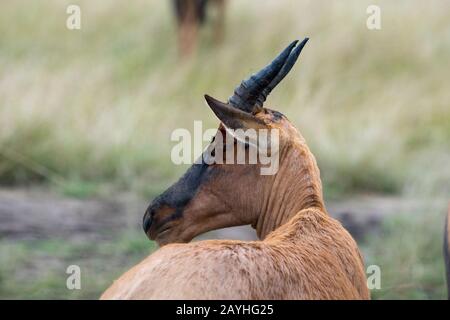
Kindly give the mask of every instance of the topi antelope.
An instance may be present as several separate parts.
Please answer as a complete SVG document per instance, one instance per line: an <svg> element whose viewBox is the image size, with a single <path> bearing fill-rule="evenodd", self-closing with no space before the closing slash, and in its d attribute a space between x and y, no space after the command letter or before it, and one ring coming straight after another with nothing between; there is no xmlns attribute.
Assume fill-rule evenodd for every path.
<svg viewBox="0 0 450 320"><path fill-rule="evenodd" d="M178 42L179 52L182 57L187 57L192 54L197 44L197 40L200 26L204 24L206 20L208 11L208 6L213 5L215 6L217 13L214 22L213 30L214 34L214 39L217 43L222 41L224 31L225 9L225 0L173 0L173 6L177 23Z"/></svg>
<svg viewBox="0 0 450 320"><path fill-rule="evenodd" d="M295 40L266 67L243 82L225 104L209 96L205 96L207 103L221 122L215 138L230 129L254 129L265 128L279 131L279 169L275 175L260 175L261 163L238 165L201 162L192 166L181 179L154 200L147 209L143 219L143 227L149 238L158 242L162 247L123 275L102 295L101 299L369 299L362 257L354 240L339 222L329 216L324 206L320 176L316 162L304 139L284 115L276 111L263 107L263 103L268 95L291 69L308 39L299 43ZM256 229L260 241L209 240L189 243L195 236L214 229L249 224ZM245 142L234 138L230 151ZM213 139L212 146L219 139Z"/></svg>
<svg viewBox="0 0 450 320"><path fill-rule="evenodd" d="M447 288L448 298L450 301L450 204L449 202L445 226L444 231L444 252L445 268L446 272Z"/></svg>

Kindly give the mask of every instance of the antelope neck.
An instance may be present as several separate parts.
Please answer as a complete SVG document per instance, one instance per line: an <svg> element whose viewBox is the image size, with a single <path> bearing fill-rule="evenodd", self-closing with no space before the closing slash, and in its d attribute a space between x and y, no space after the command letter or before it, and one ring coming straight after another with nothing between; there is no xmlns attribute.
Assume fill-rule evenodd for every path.
<svg viewBox="0 0 450 320"><path fill-rule="evenodd" d="M264 196L264 200L261 204L258 217L254 226L260 239L264 239L268 234L287 222L295 215L303 209L312 208L317 208L325 212L322 193L322 189L319 170L314 157L304 142L297 142L280 151L280 159L284 159L280 164L278 173L274 176L272 185L268 189Z"/></svg>

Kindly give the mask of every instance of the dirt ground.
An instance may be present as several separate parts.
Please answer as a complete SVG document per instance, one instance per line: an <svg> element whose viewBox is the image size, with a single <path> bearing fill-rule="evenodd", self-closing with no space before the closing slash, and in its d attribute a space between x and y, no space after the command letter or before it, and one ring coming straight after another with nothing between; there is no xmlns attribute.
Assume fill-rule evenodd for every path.
<svg viewBox="0 0 450 320"><path fill-rule="evenodd" d="M97 198L87 199L70 198L54 193L38 189L0 189L0 238L11 240L27 240L57 238L63 238L69 240L108 240L116 233L126 229L140 229L142 216L149 202L130 194L120 194L108 199ZM356 239L360 239L370 232L376 232L384 216L406 211L413 210L416 205L413 200L406 201L400 198L381 196L359 196L353 199L328 202L327 207L330 214L340 220L343 224ZM214 231L200 237L201 239L208 238L224 238L248 240L256 238L254 230L247 226L242 226Z"/></svg>

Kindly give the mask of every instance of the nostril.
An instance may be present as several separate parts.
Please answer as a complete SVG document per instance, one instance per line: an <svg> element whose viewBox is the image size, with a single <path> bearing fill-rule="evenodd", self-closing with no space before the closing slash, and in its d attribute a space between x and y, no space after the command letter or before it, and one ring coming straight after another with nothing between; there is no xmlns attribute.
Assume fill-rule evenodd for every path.
<svg viewBox="0 0 450 320"><path fill-rule="evenodd" d="M143 228L145 233L147 233L147 232L150 227L152 223L152 216L149 211L146 211L143 218Z"/></svg>

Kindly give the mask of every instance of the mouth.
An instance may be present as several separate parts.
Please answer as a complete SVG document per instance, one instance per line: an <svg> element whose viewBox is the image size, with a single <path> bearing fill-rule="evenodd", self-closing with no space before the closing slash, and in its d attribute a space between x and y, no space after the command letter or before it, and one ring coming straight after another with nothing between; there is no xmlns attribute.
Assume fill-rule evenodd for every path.
<svg viewBox="0 0 450 320"><path fill-rule="evenodd" d="M164 238L164 236L168 234L170 232L171 228L169 227L168 227L164 229L163 230L158 232L155 238L155 239L159 239Z"/></svg>
<svg viewBox="0 0 450 320"><path fill-rule="evenodd" d="M157 241L163 238L170 232L171 228L171 226L169 225L163 225L157 229L153 232L149 232L149 238L152 240Z"/></svg>

